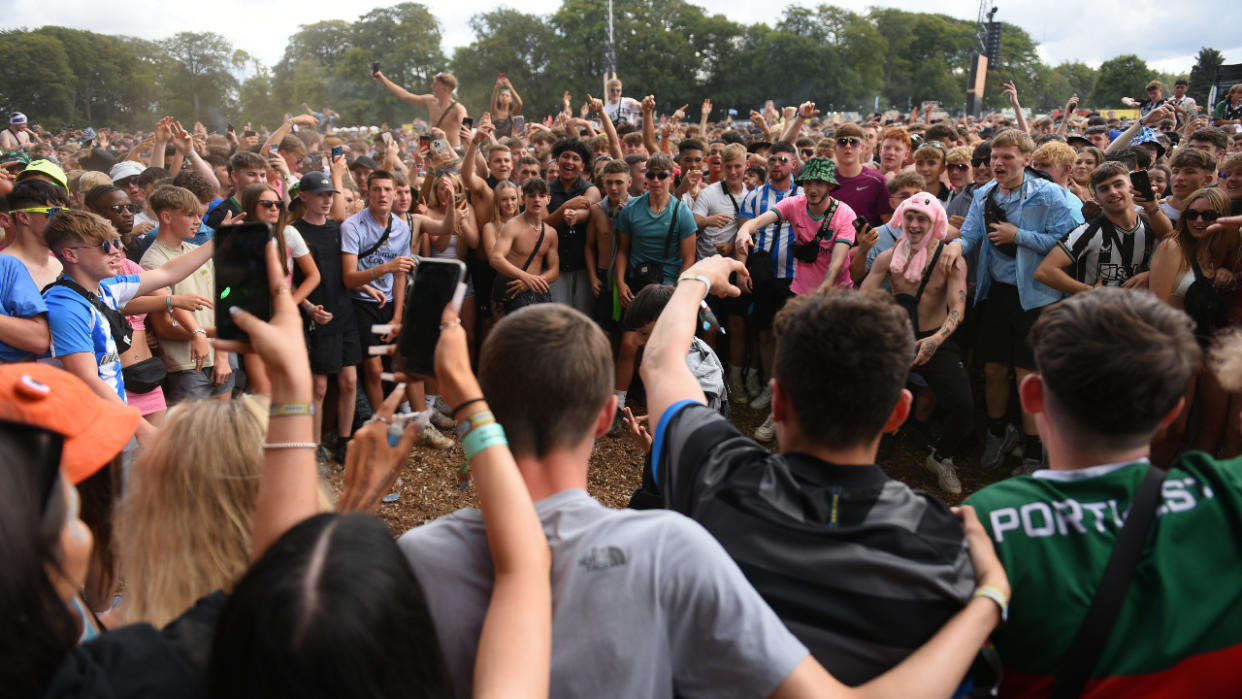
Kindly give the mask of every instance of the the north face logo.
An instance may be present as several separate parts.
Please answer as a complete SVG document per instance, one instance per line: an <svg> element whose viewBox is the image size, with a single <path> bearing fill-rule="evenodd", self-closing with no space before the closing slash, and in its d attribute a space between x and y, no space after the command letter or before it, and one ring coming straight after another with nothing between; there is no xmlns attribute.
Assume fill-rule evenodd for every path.
<svg viewBox="0 0 1242 699"><path fill-rule="evenodd" d="M588 570L595 571L602 570L626 564L628 560L625 554L620 548L613 546L592 548L589 553L578 561L580 565Z"/></svg>

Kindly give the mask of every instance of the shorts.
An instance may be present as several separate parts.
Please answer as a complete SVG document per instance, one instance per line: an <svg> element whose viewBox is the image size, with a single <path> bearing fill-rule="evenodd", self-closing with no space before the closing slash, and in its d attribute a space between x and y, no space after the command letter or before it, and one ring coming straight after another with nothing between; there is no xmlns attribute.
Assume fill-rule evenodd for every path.
<svg viewBox="0 0 1242 699"><path fill-rule="evenodd" d="M493 287L493 283L497 273L486 261L476 260L472 254L467 261L467 265L473 287L473 296L477 310L484 317L490 317L492 313L489 292Z"/></svg>
<svg viewBox="0 0 1242 699"><path fill-rule="evenodd" d="M207 367L200 370L190 370L174 372L168 372L164 385L166 404L171 405L187 400L204 400L220 394L231 394L235 384L236 372L231 373L228 379L222 384L218 386L213 383L212 378L213 368Z"/></svg>
<svg viewBox="0 0 1242 699"><path fill-rule="evenodd" d="M1030 331L1040 314L1043 308L1024 310L1021 305L1017 287L993 281L980 316L976 346L976 351L982 362L1001 364L1023 369L1035 370L1033 352L1028 341Z"/></svg>
<svg viewBox="0 0 1242 699"><path fill-rule="evenodd" d="M791 278L775 278L770 281L756 284L753 291L753 303L750 326L752 330L759 331L771 329L775 316L794 295L790 289L792 282Z"/></svg>
<svg viewBox="0 0 1242 699"><path fill-rule="evenodd" d="M744 316L748 315L753 299L753 294L745 293L737 297L722 297L714 295L709 295L706 300L710 308L720 322L724 324L726 318L737 316Z"/></svg>
<svg viewBox="0 0 1242 699"><path fill-rule="evenodd" d="M345 332L329 334L311 333L307 335L307 345L311 371L317 375L336 375L345 367L351 367L359 365L363 359L358 334Z"/></svg>
<svg viewBox="0 0 1242 699"><path fill-rule="evenodd" d="M376 303L357 300L353 300L357 330L357 336L359 340L360 351L363 355L369 347L389 344L371 330L372 326L378 324L390 324L393 320L394 303L390 302L386 303L382 308Z"/></svg>
<svg viewBox="0 0 1242 699"><path fill-rule="evenodd" d="M619 321L614 318L615 285L611 282L611 273L607 270L597 270L596 275L602 282L600 293L594 299L590 316L604 331L611 331L619 325Z"/></svg>

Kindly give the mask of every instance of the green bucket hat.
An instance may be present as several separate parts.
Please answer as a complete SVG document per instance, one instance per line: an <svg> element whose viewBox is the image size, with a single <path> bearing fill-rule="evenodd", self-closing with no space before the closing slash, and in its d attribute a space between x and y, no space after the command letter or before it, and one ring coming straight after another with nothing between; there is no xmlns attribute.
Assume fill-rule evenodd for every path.
<svg viewBox="0 0 1242 699"><path fill-rule="evenodd" d="M802 171L795 179L799 183L816 180L825 182L836 188L839 184L835 176L836 166L832 160L826 157L814 157L805 161Z"/></svg>

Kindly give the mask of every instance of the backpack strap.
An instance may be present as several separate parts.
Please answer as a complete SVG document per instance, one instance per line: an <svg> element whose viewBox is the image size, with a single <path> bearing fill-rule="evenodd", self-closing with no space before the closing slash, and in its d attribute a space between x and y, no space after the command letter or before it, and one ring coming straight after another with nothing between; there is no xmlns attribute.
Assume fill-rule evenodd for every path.
<svg viewBox="0 0 1242 699"><path fill-rule="evenodd" d="M358 259L360 260L374 253L387 242L390 236L393 224L394 217L390 211L388 218L388 223L380 239L371 247L365 251L359 254Z"/></svg>
<svg viewBox="0 0 1242 699"><path fill-rule="evenodd" d="M525 272L533 261L538 253L544 240L545 234L545 225L543 221L541 221L538 240L534 248L520 269Z"/></svg>
<svg viewBox="0 0 1242 699"><path fill-rule="evenodd" d="M440 117L434 125L433 128L439 128L444 120L447 116L454 108L458 103L456 100L453 100L449 106L445 108Z"/></svg>

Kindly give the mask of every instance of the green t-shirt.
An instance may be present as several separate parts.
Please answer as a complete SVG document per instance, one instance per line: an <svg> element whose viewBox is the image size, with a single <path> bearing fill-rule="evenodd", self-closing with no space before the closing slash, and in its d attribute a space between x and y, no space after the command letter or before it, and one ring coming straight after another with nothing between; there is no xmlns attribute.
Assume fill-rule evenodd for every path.
<svg viewBox="0 0 1242 699"><path fill-rule="evenodd" d="M1087 691L1125 695L1242 696L1242 558L1242 459L1218 461L1198 452L1186 455L1171 469L1163 484L1163 498L1122 609ZM1146 463L1104 465L1075 471L1040 471L1035 475L1008 479L977 492L965 501L975 507L1010 578L1013 593L1008 623L993 636L1006 669L1004 694L1046 694L1094 596L1133 497L1146 472Z"/></svg>

